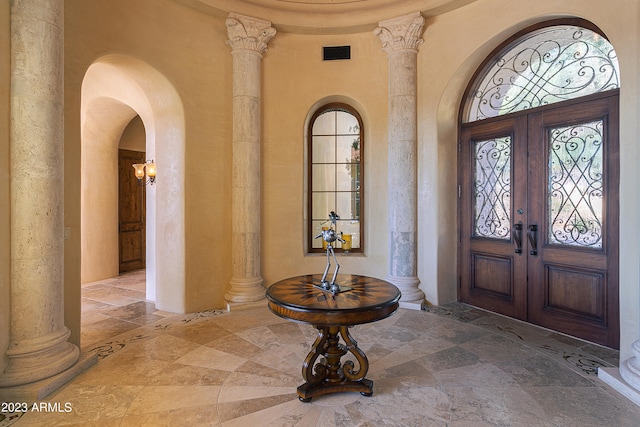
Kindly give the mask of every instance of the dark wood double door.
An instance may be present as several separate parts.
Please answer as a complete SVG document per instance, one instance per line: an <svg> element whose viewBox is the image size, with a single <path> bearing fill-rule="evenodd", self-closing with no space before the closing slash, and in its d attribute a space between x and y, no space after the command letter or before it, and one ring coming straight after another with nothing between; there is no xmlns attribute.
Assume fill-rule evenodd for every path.
<svg viewBox="0 0 640 427"><path fill-rule="evenodd" d="M459 179L460 183L460 233L459 252L460 300L475 306L614 348L619 348L618 253L618 189L619 183L618 94L616 90L609 95L594 96L580 102L573 101L464 125L461 130Z"/></svg>

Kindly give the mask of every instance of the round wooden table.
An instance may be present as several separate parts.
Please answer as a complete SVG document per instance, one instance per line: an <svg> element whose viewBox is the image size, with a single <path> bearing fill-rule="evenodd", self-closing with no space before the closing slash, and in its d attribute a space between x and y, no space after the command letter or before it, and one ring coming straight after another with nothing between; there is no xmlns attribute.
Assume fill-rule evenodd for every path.
<svg viewBox="0 0 640 427"><path fill-rule="evenodd" d="M305 275L289 278L275 283L267 289L268 308L275 314L289 320L310 324L318 329L318 335L302 365L302 375L305 383L297 388L300 401L308 402L315 396L338 392L356 391L366 396L371 396L373 392L373 382L365 378L369 365L367 357L347 331L350 326L378 321L391 315L398 309L401 293L393 284L371 277L355 275L338 275L336 281L343 289L352 288L335 294L320 288L321 275ZM341 365L341 358L348 352L352 353L358 363L357 369L352 359ZM341 336L344 344L339 342Z"/></svg>

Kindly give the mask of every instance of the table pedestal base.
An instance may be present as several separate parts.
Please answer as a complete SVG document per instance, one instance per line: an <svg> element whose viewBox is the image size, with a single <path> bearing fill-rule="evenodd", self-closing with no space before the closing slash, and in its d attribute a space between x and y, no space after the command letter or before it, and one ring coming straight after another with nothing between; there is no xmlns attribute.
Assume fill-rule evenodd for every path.
<svg viewBox="0 0 640 427"><path fill-rule="evenodd" d="M302 376L306 382L297 388L299 399L304 402L309 402L313 397L338 392L359 392L365 396L371 396L373 392L373 382L364 378L368 370L369 364L364 352L357 347L357 342L349 335L348 326L315 326L318 330L318 336L304 362L302 369ZM358 369L356 370L353 360L348 360L342 365L340 360L348 351L357 359ZM345 344L338 343L341 336Z"/></svg>
<svg viewBox="0 0 640 427"><path fill-rule="evenodd" d="M310 402L312 398L311 397L340 392L359 392L364 396L371 396L373 393L373 381L366 379L359 381L350 381L346 380L340 383L335 384L327 383L312 384L306 383L298 387L297 391L300 401L305 402Z"/></svg>

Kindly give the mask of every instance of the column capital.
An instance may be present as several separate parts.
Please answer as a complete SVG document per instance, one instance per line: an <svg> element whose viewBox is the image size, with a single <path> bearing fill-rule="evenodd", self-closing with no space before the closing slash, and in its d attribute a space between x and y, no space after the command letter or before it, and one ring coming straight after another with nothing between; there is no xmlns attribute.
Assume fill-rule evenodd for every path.
<svg viewBox="0 0 640 427"><path fill-rule="evenodd" d="M267 51L267 45L270 40L276 33L276 29L271 26L271 22L255 18L234 13L230 13L226 21L227 33L229 39L226 43L231 46L232 51L241 50L247 50L254 51L261 55Z"/></svg>
<svg viewBox="0 0 640 427"><path fill-rule="evenodd" d="M423 31L425 20L419 12L410 14L378 22L378 27L374 29L374 34L379 37L382 43L382 49L389 54L396 51L403 50L416 50L424 41L421 37Z"/></svg>

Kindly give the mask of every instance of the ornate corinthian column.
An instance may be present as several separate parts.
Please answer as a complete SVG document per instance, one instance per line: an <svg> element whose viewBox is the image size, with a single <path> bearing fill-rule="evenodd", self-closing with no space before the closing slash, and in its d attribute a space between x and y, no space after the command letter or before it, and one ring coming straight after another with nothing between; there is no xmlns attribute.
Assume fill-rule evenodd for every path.
<svg viewBox="0 0 640 427"><path fill-rule="evenodd" d="M418 286L419 282L417 275L417 94L417 48L424 42L421 38L425 19L418 12L411 14L379 22L379 27L373 31L380 38L384 51L388 54L389 76L388 136L389 254L389 273L386 279L397 286L402 292L401 307L420 309L425 296Z"/></svg>
<svg viewBox="0 0 640 427"><path fill-rule="evenodd" d="M232 250L233 276L230 283L232 288L225 294L227 303L245 303L257 301L265 297L265 290L262 284L260 261L260 161L261 118L260 91L262 54L267 51L267 44L276 32L270 22L233 13L226 19L228 42L232 49L233 63L233 139L232 192Z"/></svg>
<svg viewBox="0 0 640 427"><path fill-rule="evenodd" d="M0 377L0 387L20 386L51 377L64 371L77 361L80 349L67 341L71 331L64 325L63 237L64 233L63 210L63 123L64 119L63 102L64 77L63 50L63 0L42 1L34 0L20 0L11 3L11 118L10 141L11 205L11 306L10 345L6 353L8 365Z"/></svg>

